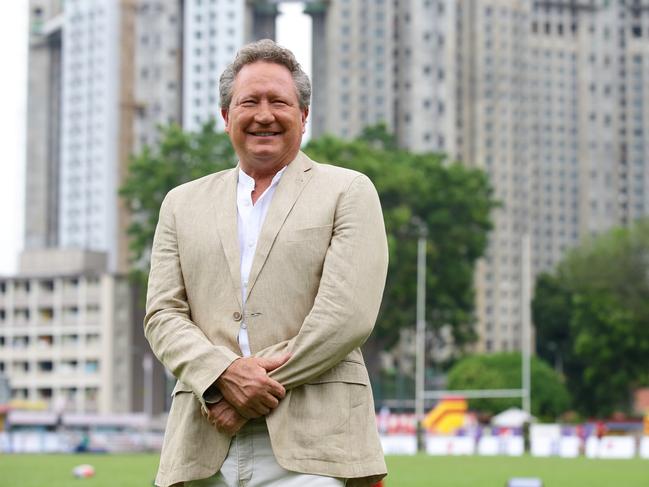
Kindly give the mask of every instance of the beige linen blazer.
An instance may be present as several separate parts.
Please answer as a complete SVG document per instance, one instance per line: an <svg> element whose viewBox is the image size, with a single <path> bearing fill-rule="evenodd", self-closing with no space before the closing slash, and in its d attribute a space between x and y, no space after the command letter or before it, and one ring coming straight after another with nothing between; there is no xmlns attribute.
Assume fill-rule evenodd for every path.
<svg viewBox="0 0 649 487"><path fill-rule="evenodd" d="M236 199L238 173L235 167L177 187L168 193L162 205L153 244L144 331L156 356L178 379L173 395L156 483L164 487L174 483L211 476L220 469L229 449L230 437L217 431L201 414L206 390L241 352L236 341L242 317L247 324L252 355L273 356L289 351L292 355L288 362L269 374L285 386L288 394L266 418L273 450L280 465L289 470L351 479L347 485L366 485L385 476L386 468L375 422L375 412L367 371L359 348L372 331L380 305L387 269L387 244L381 208L375 188L366 176L350 170L316 163L300 152L287 168L278 185L259 238L250 274L246 307L242 306Z"/></svg>

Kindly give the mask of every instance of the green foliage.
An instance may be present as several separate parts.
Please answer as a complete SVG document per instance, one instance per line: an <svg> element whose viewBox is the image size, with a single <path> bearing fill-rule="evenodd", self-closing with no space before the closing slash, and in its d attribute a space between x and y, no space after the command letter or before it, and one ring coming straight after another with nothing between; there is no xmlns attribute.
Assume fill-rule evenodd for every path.
<svg viewBox="0 0 649 487"><path fill-rule="evenodd" d="M451 390L474 389L519 389L522 385L521 357L520 353L499 353L487 355L472 355L459 360L450 370L448 376L448 386ZM553 420L568 409L570 402L570 397L561 377L545 362L537 357L533 357L531 361L531 382L532 386L531 397L532 415ZM496 414L510 407L521 407L521 398L499 398L497 399L474 399L470 401L470 408L486 413Z"/></svg>
<svg viewBox="0 0 649 487"><path fill-rule="evenodd" d="M414 154L397 148L394 137L387 132L384 126L368 127L357 140L345 141L329 136L310 142L304 151L315 160L354 169L368 175L378 190L384 214L390 249L390 264L382 308L373 338L380 343L380 349L388 348L397 341L400 328L413 326L415 319L417 228L413 222L417 218L423 222L428 232L427 261L427 321L435 330L447 324L452 327L455 344L461 347L474 339L473 321L473 274L475 262L484 252L491 227L490 212L496 205L485 173L456 163L448 163L442 154Z"/></svg>
<svg viewBox="0 0 649 487"><path fill-rule="evenodd" d="M580 365L575 362L572 350L571 330L569 325L573 314L572 294L558 278L549 274L540 274L537 279L534 299L532 303L532 312L536 325L536 351L539 357L552 364L559 373L566 373L568 377L579 376L582 372Z"/></svg>
<svg viewBox="0 0 649 487"><path fill-rule="evenodd" d="M235 165L236 158L228 137L225 133L219 133L214 130L215 124L213 119L204 125L199 132L185 132L176 124L160 128L160 144L155 147L145 147L142 152L133 156L130 163L128 175L120 191L132 215L132 221L128 228L129 243L133 264L132 276L141 283L146 283L149 263L148 257L152 243L160 206L165 195L174 187L183 183Z"/></svg>
<svg viewBox="0 0 649 487"><path fill-rule="evenodd" d="M608 416L615 410L629 411L631 392L637 385L649 383L649 363L646 358L649 354L649 222L642 221L630 228L615 229L578 247L563 260L553 276L539 276L533 306L533 317L537 332L539 352L554 361L557 368L564 371L578 411L586 415Z"/></svg>

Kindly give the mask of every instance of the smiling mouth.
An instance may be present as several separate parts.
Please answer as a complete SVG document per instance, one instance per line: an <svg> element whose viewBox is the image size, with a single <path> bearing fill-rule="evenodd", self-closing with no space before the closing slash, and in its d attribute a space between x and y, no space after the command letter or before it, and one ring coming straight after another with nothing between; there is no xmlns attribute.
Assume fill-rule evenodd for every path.
<svg viewBox="0 0 649 487"><path fill-rule="evenodd" d="M279 135L279 132L250 132L251 135L261 137L269 137Z"/></svg>

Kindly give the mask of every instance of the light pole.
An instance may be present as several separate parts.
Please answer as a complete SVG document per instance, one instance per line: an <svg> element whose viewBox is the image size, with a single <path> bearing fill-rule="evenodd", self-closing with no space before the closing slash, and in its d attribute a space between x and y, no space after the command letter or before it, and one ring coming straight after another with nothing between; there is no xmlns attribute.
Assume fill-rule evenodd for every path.
<svg viewBox="0 0 649 487"><path fill-rule="evenodd" d="M426 332L425 311L426 289L426 257L427 237L428 231L424 222L420 218L416 217L412 220L418 227L417 277L416 325L415 374L415 415L417 423L417 447L418 451L425 451L425 437L422 422L424 418L425 365L425 344Z"/></svg>
<svg viewBox="0 0 649 487"><path fill-rule="evenodd" d="M521 242L522 249L521 256L522 281L521 298L522 321L521 326L522 341L521 345L522 359L522 409L531 415L531 308L531 267L530 263L531 247L529 234L525 233L522 237Z"/></svg>

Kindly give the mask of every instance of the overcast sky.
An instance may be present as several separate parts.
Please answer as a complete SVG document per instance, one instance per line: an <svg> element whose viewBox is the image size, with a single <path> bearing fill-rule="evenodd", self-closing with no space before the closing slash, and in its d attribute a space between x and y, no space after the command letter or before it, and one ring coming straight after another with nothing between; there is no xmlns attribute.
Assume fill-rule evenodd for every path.
<svg viewBox="0 0 649 487"><path fill-rule="evenodd" d="M0 159L0 276L12 273L16 268L18 253L22 246L23 223L24 165L24 146L26 99L27 20L27 0L12 0L3 4L0 19L0 60L3 72L0 76L0 150L2 155Z"/></svg>
<svg viewBox="0 0 649 487"><path fill-rule="evenodd" d="M0 275L10 275L17 271L18 255L23 246L25 147L27 69L27 26L28 0L11 0L2 3L2 14L0 18L0 61L4 72L0 76L0 165ZM311 45L309 17L302 14L302 5L292 3L280 5L282 13L278 22L278 42L291 49L295 54L307 73L311 73L310 51Z"/></svg>

